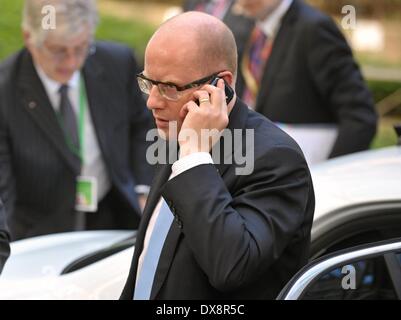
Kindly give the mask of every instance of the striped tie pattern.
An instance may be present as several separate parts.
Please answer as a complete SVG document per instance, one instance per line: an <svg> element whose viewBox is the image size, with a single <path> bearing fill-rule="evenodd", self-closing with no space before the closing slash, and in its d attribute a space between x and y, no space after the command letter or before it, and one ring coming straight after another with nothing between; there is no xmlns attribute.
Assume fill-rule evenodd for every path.
<svg viewBox="0 0 401 320"><path fill-rule="evenodd" d="M258 26L255 26L252 32L249 43L242 60L241 69L246 85L242 98L251 108L254 108L262 79L266 63L270 55L272 48L272 42Z"/></svg>

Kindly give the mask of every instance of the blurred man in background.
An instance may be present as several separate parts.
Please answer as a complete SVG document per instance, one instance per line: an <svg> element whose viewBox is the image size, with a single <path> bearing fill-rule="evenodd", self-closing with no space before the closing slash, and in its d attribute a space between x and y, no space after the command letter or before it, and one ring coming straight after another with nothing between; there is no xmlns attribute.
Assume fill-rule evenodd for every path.
<svg viewBox="0 0 401 320"><path fill-rule="evenodd" d="M243 45L239 53L239 75L237 83L237 93L250 106L275 122L298 142L304 152L309 164L316 163L334 157L367 149L376 131L377 117L370 93L366 86L347 42L331 18L299 0L188 0L184 9L199 10L216 16L226 22L237 36L237 42ZM241 23L238 12L248 17L247 23Z"/></svg>
<svg viewBox="0 0 401 320"><path fill-rule="evenodd" d="M0 198L0 274L8 257L10 253L9 241L9 237L6 226L4 207L3 204Z"/></svg>
<svg viewBox="0 0 401 320"><path fill-rule="evenodd" d="M235 0L185 0L183 6L183 11L198 11L210 14L220 19L230 28L234 35L240 60L251 31L254 25L254 20L241 14L235 10Z"/></svg>
<svg viewBox="0 0 401 320"><path fill-rule="evenodd" d="M238 89L239 95L255 109L277 123L299 143L309 163L315 163L330 158L367 149L376 133L377 117L371 95L365 84L360 71L353 57L351 50L344 37L331 18L299 0L238 0L237 4L242 12L257 21L251 33L241 61Z"/></svg>
<svg viewBox="0 0 401 320"><path fill-rule="evenodd" d="M93 42L98 18L95 0L26 0L23 17L23 34L26 47L0 65L0 196L4 202L12 240L49 233L89 229L133 229L137 227L141 214L137 193L145 193L153 175L145 157L147 145L145 141L146 134L151 125L150 119L135 78L137 64L129 48L117 44ZM50 22L53 17L55 23L53 27Z"/></svg>

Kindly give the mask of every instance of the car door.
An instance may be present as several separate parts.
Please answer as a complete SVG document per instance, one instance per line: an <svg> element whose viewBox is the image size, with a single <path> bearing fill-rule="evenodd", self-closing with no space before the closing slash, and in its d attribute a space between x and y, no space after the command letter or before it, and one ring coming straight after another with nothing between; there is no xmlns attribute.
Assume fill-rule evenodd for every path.
<svg viewBox="0 0 401 320"><path fill-rule="evenodd" d="M339 251L322 257L311 262L302 269L292 278L281 292L277 298L279 300L398 300L401 300L401 237L396 239L388 240L355 247Z"/></svg>

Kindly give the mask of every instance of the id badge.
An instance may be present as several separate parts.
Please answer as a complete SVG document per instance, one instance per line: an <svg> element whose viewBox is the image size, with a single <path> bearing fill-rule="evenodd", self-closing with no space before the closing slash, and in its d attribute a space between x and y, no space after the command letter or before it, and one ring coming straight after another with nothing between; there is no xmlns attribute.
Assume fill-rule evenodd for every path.
<svg viewBox="0 0 401 320"><path fill-rule="evenodd" d="M97 211L97 180L95 177L85 176L77 176L76 198L76 202L75 209L81 212L93 212Z"/></svg>

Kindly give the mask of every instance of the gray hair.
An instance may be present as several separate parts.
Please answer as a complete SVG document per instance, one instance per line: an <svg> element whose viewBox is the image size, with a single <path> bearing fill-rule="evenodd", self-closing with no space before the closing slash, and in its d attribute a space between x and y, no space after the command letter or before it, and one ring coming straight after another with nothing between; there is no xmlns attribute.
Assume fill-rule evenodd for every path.
<svg viewBox="0 0 401 320"><path fill-rule="evenodd" d="M98 21L98 16L96 4L96 0L25 0L22 23L23 30L30 32L34 44L38 46L44 42L49 32L57 32L57 36L66 37L80 33L85 27L89 27L92 36L94 35ZM44 16L41 10L46 6L51 6L55 9L56 17L56 30L47 30L43 28L42 23Z"/></svg>

